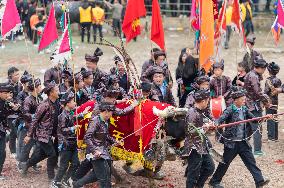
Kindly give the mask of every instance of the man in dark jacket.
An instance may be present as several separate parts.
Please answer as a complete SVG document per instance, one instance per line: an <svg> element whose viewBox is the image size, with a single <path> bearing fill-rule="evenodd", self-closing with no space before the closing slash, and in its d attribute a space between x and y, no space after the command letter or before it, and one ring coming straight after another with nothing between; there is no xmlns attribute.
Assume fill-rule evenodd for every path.
<svg viewBox="0 0 284 188"><path fill-rule="evenodd" d="M250 124L244 123L236 126L225 128L224 134L221 134L221 140L223 140L224 146L224 152L223 156L224 160L223 163L219 163L219 164L211 180L210 179L210 184L215 188L222 188L224 187L220 184L222 179L234 158L238 155L240 156L245 165L252 175L254 179L257 188L268 184L269 180L264 178L260 169L256 166L256 162L249 143L248 140L249 136L252 134ZM245 105L246 97L246 92L241 89L234 91L231 95L234 101L224 112L218 120L218 124L226 123L230 123L244 120L254 118L254 116L248 109Z"/></svg>
<svg viewBox="0 0 284 188"><path fill-rule="evenodd" d="M150 99L154 101L158 101L170 104L174 106L176 106L176 104L172 93L170 87L164 84L164 80L165 78L163 69L160 67L155 67L155 69L153 69L152 76L153 83L152 90L150 95Z"/></svg>
<svg viewBox="0 0 284 188"><path fill-rule="evenodd" d="M60 105L58 101L59 95L59 88L54 81L47 84L43 91L49 97L39 105L36 112L33 120L30 127L27 135L24 140L27 144L33 137L36 142L36 148L31 158L25 163L21 164L22 171L20 172L24 175L26 175L28 168L34 165L47 158L48 158L47 163L47 171L48 177L51 181L55 175L54 169L57 163L57 151L56 153L57 147L57 135L58 117L60 113Z"/></svg>
<svg viewBox="0 0 284 188"><path fill-rule="evenodd" d="M14 113L19 109L19 105L15 105L14 103L10 102L12 99L13 86L12 86L7 83L0 83L0 180L4 180L5 178L2 174L3 166L6 156L6 149L5 151L6 145L6 135L9 131L10 129L7 125L7 116Z"/></svg>
<svg viewBox="0 0 284 188"><path fill-rule="evenodd" d="M60 101L64 108L63 112L59 115L58 120L58 129L57 127L58 139L59 157L60 157L58 170L54 180L52 183L52 188L61 188L61 182L64 176L62 184L65 186L70 186L67 180L74 175L80 163L78 158L77 141L77 137L75 132L77 125L73 126L75 121L72 112L76 108L75 97L74 93L69 89L62 97Z"/></svg>
<svg viewBox="0 0 284 188"><path fill-rule="evenodd" d="M254 61L254 69L247 74L244 79L244 88L247 92L247 96L246 105L247 106L249 111L256 117L261 117L262 115L262 108L261 103L263 103L265 107L270 108L271 104L270 103L269 97L265 94L263 92L260 86L260 82L263 78L262 79L262 75L265 71L267 66L268 65L264 59L259 59ZM262 152L262 139L261 128L260 130L261 125L258 123L252 123L252 128L255 132L253 136L254 144L254 154L260 156L261 156L265 153Z"/></svg>
<svg viewBox="0 0 284 188"><path fill-rule="evenodd" d="M47 70L46 71L44 74L44 86L47 86L50 82L54 81L57 84L61 84L62 82L62 72L61 68L62 66L59 62L58 64L51 68Z"/></svg>
<svg viewBox="0 0 284 188"><path fill-rule="evenodd" d="M246 42L247 48L247 52L243 58L243 60L245 67L247 73L251 71L252 69L253 71L254 65L254 61L257 59L261 59L262 57L262 55L258 52L254 50L254 48L256 37L252 37L254 38L247 38Z"/></svg>
<svg viewBox="0 0 284 188"><path fill-rule="evenodd" d="M209 176L213 174L214 170L214 163L209 153L210 146L210 142L205 133L210 125L210 122L206 122L207 118L204 115L204 113L207 109L210 97L210 90L201 90L195 91L194 96L195 102L194 107L192 107L188 110L185 121L185 134L186 136L184 146L184 150L183 157L187 157L188 163L186 174L187 178L186 183L186 187L189 188L200 187L204 187L204 185Z"/></svg>

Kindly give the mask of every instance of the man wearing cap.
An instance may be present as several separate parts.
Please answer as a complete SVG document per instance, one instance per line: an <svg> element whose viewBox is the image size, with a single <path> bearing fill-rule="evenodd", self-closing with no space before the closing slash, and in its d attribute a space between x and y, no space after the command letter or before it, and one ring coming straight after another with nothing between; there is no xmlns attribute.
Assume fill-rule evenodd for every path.
<svg viewBox="0 0 284 188"><path fill-rule="evenodd" d="M71 68L67 68L65 67L62 72L62 80L63 82L59 85L59 89L60 93L64 93L65 92L69 89L71 88L69 87L73 87L72 82L73 84L73 72Z"/></svg>
<svg viewBox="0 0 284 188"><path fill-rule="evenodd" d="M155 62L153 66L149 66L145 71L146 72L142 72L141 80L144 82L148 81L149 82L151 81L151 77L154 70L158 67L162 68L163 72L164 71L165 78L165 82L171 89L173 82L173 80L169 69L166 60L166 53L163 51L158 51L154 53L154 58Z"/></svg>
<svg viewBox="0 0 284 188"><path fill-rule="evenodd" d="M173 96L170 87L164 84L165 77L163 69L160 67L156 66L152 71L152 80L153 84L152 89L150 96L150 99L154 101L158 101L170 104L174 106L176 106L175 100Z"/></svg>
<svg viewBox="0 0 284 188"><path fill-rule="evenodd" d="M186 174L187 179L186 182L186 187L189 188L199 187L203 187L208 177L212 175L214 171L214 163L209 153L210 146L210 142L205 133L208 131L210 126L212 126L208 121L207 123L207 118L203 115L208 105L210 97L210 91L202 89L195 92L194 95L195 102L194 107L191 107L188 111L185 120L185 135L186 135L185 139L183 157L187 159L188 163Z"/></svg>
<svg viewBox="0 0 284 188"><path fill-rule="evenodd" d="M202 89L209 89L210 78L207 76L200 76L198 77L197 77L195 82L192 86L194 90L195 91L190 92L187 97L186 100L185 106L183 107L188 108L193 107L195 102L194 97L194 93L199 90Z"/></svg>
<svg viewBox="0 0 284 188"><path fill-rule="evenodd" d="M29 81L27 84L27 87L29 91L30 95L24 100L23 105L23 111L24 125L19 130L18 140L19 148L19 154L20 152L19 161L22 162L26 162L29 158L30 152L34 145L35 145L35 141L32 137L31 139L28 143L24 143L24 139L27 135L27 133L30 127L35 113L40 102L43 100L41 96L42 89L41 80L38 78L33 81ZM36 169L36 165L34 165L34 169Z"/></svg>
<svg viewBox="0 0 284 188"><path fill-rule="evenodd" d="M76 108L75 97L74 93L70 89L61 97L60 101L64 108L64 109L58 118L58 125L57 132L58 136L59 160L59 167L55 178L52 183L51 188L60 188L62 185L70 187L70 185L67 180L76 173L75 172L79 166L80 163L78 158L77 141L77 137L75 131L78 126L74 126L75 121L72 112ZM63 182L61 184L62 178Z"/></svg>
<svg viewBox="0 0 284 188"><path fill-rule="evenodd" d="M221 141L224 145L223 162L219 164L209 184L215 188L223 188L221 182L230 164L238 154L247 168L250 172L254 179L256 187L258 188L268 184L269 180L263 177L261 170L257 167L256 162L250 144L248 140L252 133L250 123L243 123L236 126L226 127L220 138ZM245 105L246 101L246 91L238 88L235 88L231 95L234 101L223 113L217 121L218 125L225 123L231 123L235 122L250 119L255 117L248 109ZM220 128L217 132L221 132Z"/></svg>
<svg viewBox="0 0 284 188"><path fill-rule="evenodd" d="M254 48L256 37L248 37L246 40L246 46L247 52L243 58L243 61L245 65L246 72L248 72L252 70L253 70L254 65L254 61L261 58L262 60L262 55L258 52L254 50Z"/></svg>
<svg viewBox="0 0 284 188"><path fill-rule="evenodd" d="M151 58L143 63L142 67L141 76L142 78L142 75L149 67L154 65L155 63L155 61L154 54L159 51L161 50L158 48L152 48L150 54L151 54Z"/></svg>
<svg viewBox="0 0 284 188"><path fill-rule="evenodd" d="M87 145L87 153L93 155L91 162L94 170L90 172L87 176L92 176L92 172L96 175L99 185L99 187L103 188L107 188L111 187L111 156L109 152L109 148L112 144L117 143L115 139L111 137L108 130L109 126L109 120L112 115L115 108L114 103L106 102L102 102L99 107L100 112L99 115L95 116L89 125L85 135L84 140Z"/></svg>
<svg viewBox="0 0 284 188"><path fill-rule="evenodd" d="M105 73L98 68L97 64L99 61L99 57L103 55L103 53L100 48L97 48L94 53L94 55L89 55L87 54L85 55L86 65L87 70L92 72L93 73L93 77L94 81L93 82L93 86L95 90L99 89L99 86L102 81L103 83L103 79L106 75L106 73Z"/></svg>
<svg viewBox="0 0 284 188"><path fill-rule="evenodd" d="M268 95L271 101L272 105L272 107L271 108L267 108L266 111L267 114L277 114L278 108L278 93L277 88L281 88L282 83L280 79L277 76L278 72L279 74L280 69L279 65L274 62L270 63L269 63L267 68L269 73L269 77L267 79L265 84L264 93ZM267 128L268 140L273 141L277 141L278 139L278 121L272 120L268 120L267 123Z"/></svg>
<svg viewBox="0 0 284 188"><path fill-rule="evenodd" d="M119 56L115 56L114 58L115 64L116 66L112 68L111 67L110 73L114 75L117 75L119 80L119 82L118 82L120 87L123 88L126 93L128 93L128 92L130 88L130 84L125 68L123 63Z"/></svg>
<svg viewBox="0 0 284 188"><path fill-rule="evenodd" d="M13 94L12 93L14 89L13 86L8 83L0 83L0 180L2 180L6 179L2 174L3 166L6 156L6 149L5 151L6 145L6 133L9 132L9 128L7 125L7 116L14 113L19 109L19 105L15 105L14 103L10 102L12 99Z"/></svg>
<svg viewBox="0 0 284 188"><path fill-rule="evenodd" d="M92 84L93 84L94 78L93 80L93 75L91 71L84 70L82 71L81 72L84 84L84 86L82 90L82 91L86 97L85 99L87 100L86 103L88 100L92 100L94 97L95 90Z"/></svg>
<svg viewBox="0 0 284 188"><path fill-rule="evenodd" d="M247 106L249 111L256 117L261 117L262 115L262 108L261 103L262 103L268 108L272 107L271 106L269 99L269 97L265 94L263 92L260 86L260 81L263 79L262 76L266 69L267 65L268 65L266 61L262 59L259 59L254 61L254 67L252 71L251 71L245 76L244 81L244 88L247 92L247 96L246 105ZM262 151L262 137L260 127L261 125L258 123L253 123L252 126L252 130L255 132L253 136L254 144L254 154L260 156L264 154Z"/></svg>
<svg viewBox="0 0 284 188"><path fill-rule="evenodd" d="M49 180L51 180L55 177L55 173L54 169L57 163L57 137L58 117L61 111L59 101L58 102L59 96L59 89L54 81L46 85L43 91L48 97L46 100L39 104L31 124L28 131L27 135L24 140L27 144L33 137L36 142L36 148L33 153L31 158L25 163L21 164L22 171L20 172L24 175L26 175L28 168L33 166L43 160L47 158L47 172Z"/></svg>
<svg viewBox="0 0 284 188"><path fill-rule="evenodd" d="M50 82L54 81L57 84L61 84L62 80L62 65L59 63L57 64L53 67L47 70L46 71L44 74L44 86L47 86Z"/></svg>

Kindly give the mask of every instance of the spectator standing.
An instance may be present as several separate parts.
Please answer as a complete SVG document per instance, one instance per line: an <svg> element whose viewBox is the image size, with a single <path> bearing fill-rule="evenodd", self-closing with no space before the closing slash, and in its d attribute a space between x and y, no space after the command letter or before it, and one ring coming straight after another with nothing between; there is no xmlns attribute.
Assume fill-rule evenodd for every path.
<svg viewBox="0 0 284 188"><path fill-rule="evenodd" d="M242 19L245 31L245 36L247 37L250 33L250 32L254 33L254 30L252 20L252 10L250 5L248 1L249 0L243 0L243 1L240 6L241 8L242 15Z"/></svg>
<svg viewBox="0 0 284 188"><path fill-rule="evenodd" d="M87 40L89 44L90 42L90 31L92 20L92 9L87 0L84 0L83 5L79 7L80 20L81 28L81 41L83 44L84 40L85 30L87 30Z"/></svg>
<svg viewBox="0 0 284 188"><path fill-rule="evenodd" d="M123 7L118 0L114 0L114 3L112 4L107 1L104 1L105 4L111 9L113 13L112 12L113 26L114 36L117 36L117 31L120 37L121 35L121 19Z"/></svg>
<svg viewBox="0 0 284 188"><path fill-rule="evenodd" d="M96 43L97 34L97 30L99 30L100 42L102 42L103 35L102 31L102 27L104 22L105 16L105 12L101 7L99 2L96 2L95 8L92 8L92 19L94 35L94 43Z"/></svg>

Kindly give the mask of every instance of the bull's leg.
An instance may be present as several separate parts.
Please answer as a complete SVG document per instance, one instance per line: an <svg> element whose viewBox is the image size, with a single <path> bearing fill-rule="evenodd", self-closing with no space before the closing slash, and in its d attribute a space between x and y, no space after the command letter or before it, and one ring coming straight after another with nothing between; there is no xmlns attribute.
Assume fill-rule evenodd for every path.
<svg viewBox="0 0 284 188"><path fill-rule="evenodd" d="M112 163L111 168L111 174L114 176L116 183L121 184L129 184L130 182L121 177L118 172L114 167Z"/></svg>

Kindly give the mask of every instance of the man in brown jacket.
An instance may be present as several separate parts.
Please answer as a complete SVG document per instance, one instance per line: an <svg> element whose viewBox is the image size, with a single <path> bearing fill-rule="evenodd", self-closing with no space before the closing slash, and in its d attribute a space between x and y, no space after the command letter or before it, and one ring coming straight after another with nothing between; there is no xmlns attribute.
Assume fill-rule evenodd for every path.
<svg viewBox="0 0 284 188"><path fill-rule="evenodd" d="M50 82L43 90L45 94L49 97L39 105L36 112L33 120L30 127L27 135L25 138L25 143L28 143L33 136L36 142L36 148L33 153L31 158L25 163L21 164L22 171L20 172L25 176L29 167L33 166L43 160L48 158L47 163L47 171L48 177L51 181L55 175L54 169L57 163L57 138L56 140L57 135L58 117L60 113L60 105L58 100L59 96L59 89L55 82Z"/></svg>

